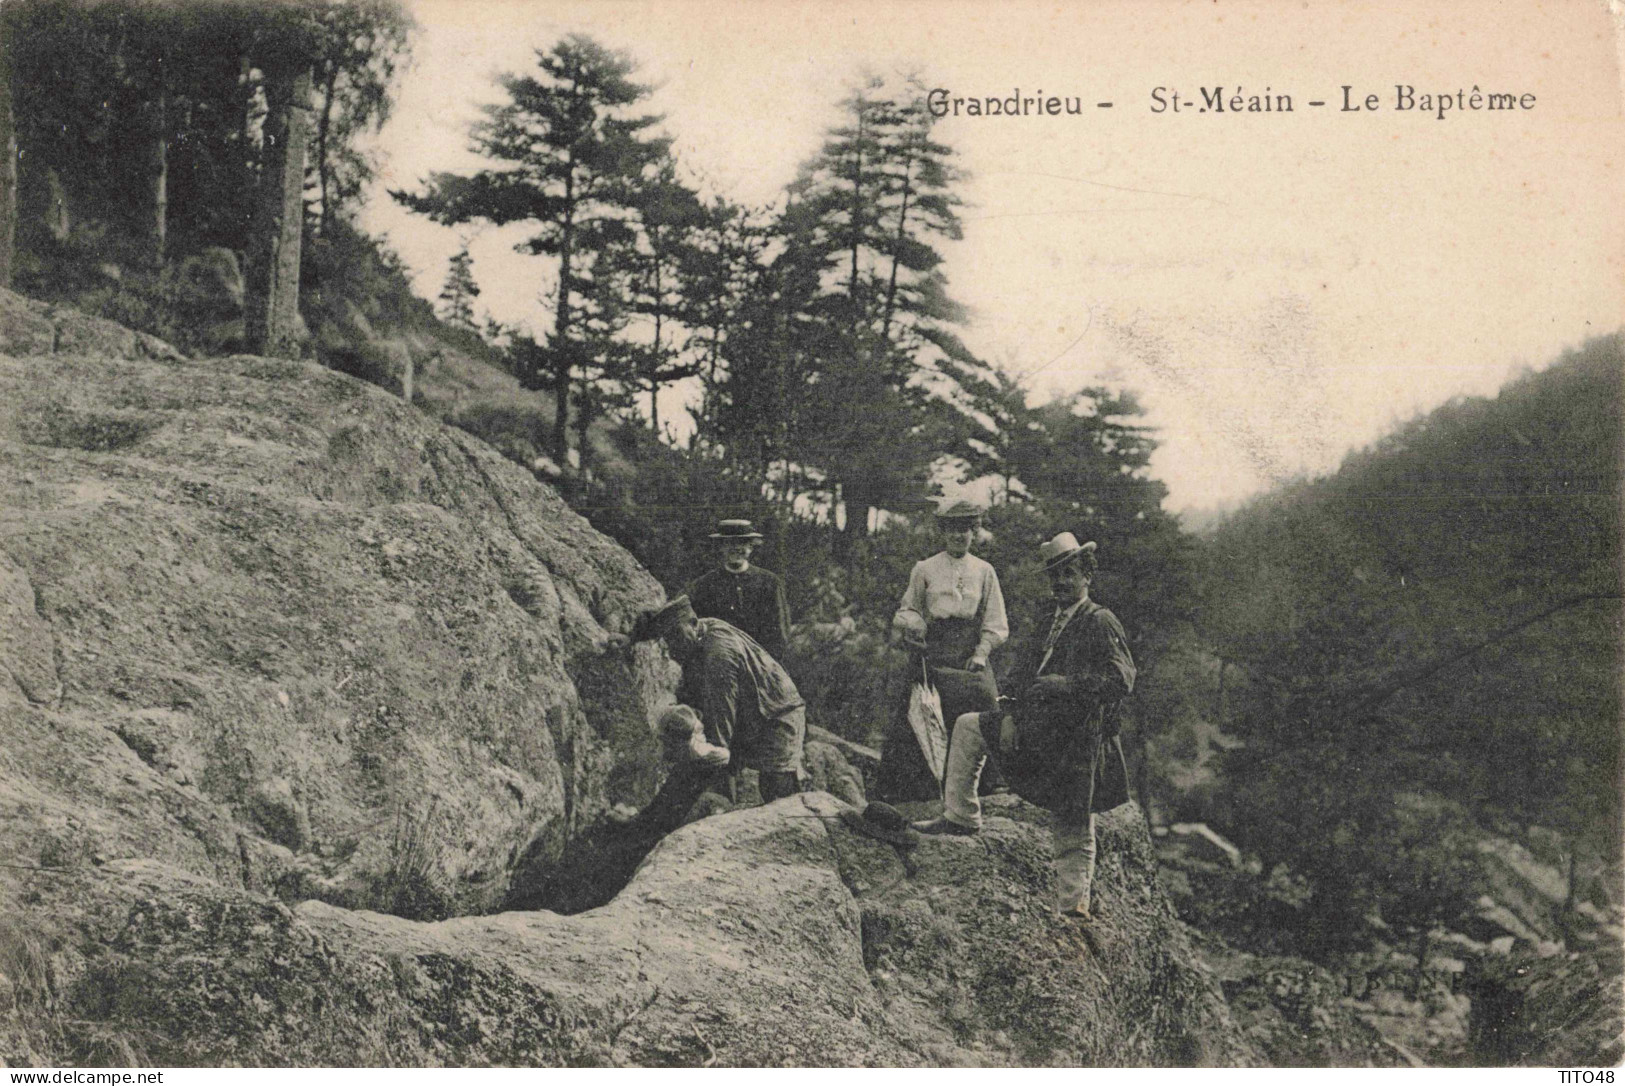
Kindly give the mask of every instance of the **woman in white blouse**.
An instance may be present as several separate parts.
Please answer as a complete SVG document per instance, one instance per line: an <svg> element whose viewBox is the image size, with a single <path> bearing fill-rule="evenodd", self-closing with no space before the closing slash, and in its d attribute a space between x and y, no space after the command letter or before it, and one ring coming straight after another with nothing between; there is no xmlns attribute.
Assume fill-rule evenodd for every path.
<svg viewBox="0 0 1625 1086"><path fill-rule="evenodd" d="M951 722L961 713L988 711L997 708L997 690L988 657L1009 637L1008 621L998 577L990 564L968 552L982 514L980 508L966 501L957 501L939 510L936 515L944 550L916 564L893 621L893 629L916 660L922 656L941 697L944 720ZM939 792L907 721L907 694L905 685L902 705L886 731L876 785L881 800L938 799ZM985 781L986 788L997 787L997 780Z"/></svg>

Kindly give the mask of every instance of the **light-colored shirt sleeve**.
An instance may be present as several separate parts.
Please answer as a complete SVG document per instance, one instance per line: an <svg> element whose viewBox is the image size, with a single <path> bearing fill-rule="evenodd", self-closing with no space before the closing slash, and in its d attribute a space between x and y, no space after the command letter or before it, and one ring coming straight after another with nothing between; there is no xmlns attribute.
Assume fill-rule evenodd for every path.
<svg viewBox="0 0 1625 1086"><path fill-rule="evenodd" d="M925 563L919 561L912 569L907 587L892 621L893 628L903 633L912 625L917 625L920 630L924 628L927 621L927 611L926 594L927 589ZM912 615L916 617L911 619L906 616Z"/></svg>
<svg viewBox="0 0 1625 1086"><path fill-rule="evenodd" d="M985 659L1009 638L1009 626L1002 591L996 572L988 565L984 580L981 604L983 618L977 653Z"/></svg>

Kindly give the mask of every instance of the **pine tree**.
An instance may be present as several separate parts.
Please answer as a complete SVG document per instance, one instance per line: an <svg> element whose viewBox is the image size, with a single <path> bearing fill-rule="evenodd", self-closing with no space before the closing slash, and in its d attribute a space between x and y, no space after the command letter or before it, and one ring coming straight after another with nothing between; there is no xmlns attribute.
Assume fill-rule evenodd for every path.
<svg viewBox="0 0 1625 1086"><path fill-rule="evenodd" d="M472 258L466 244L450 258L448 273L438 299L441 304L440 316L448 325L478 332L473 309L473 303L480 293L480 289L472 274Z"/></svg>
<svg viewBox="0 0 1625 1086"><path fill-rule="evenodd" d="M719 196L701 209L701 218L688 229L683 246L678 251L683 320L699 340L696 349L704 391L699 413L700 431L707 431L718 401L718 390L725 376L725 342L739 329L749 294L759 283L764 269L763 257L768 231L753 221L749 211Z"/></svg>
<svg viewBox="0 0 1625 1086"><path fill-rule="evenodd" d="M421 193L391 191L399 202L442 223L534 223L536 230L517 250L558 260L558 280L553 322L543 369L520 374L527 387L550 388L556 399L553 455L561 465L567 462L571 393L586 395L593 346L583 335L579 310L592 292L592 265L597 254L626 235L625 219L642 175L665 157L670 141L647 133L660 117L627 115L626 109L646 97L649 88L630 79L636 65L624 54L611 51L586 36L573 35L537 55L539 76L506 75L500 81L510 101L487 108L487 118L473 130L473 150L503 165L467 176L435 173Z"/></svg>
<svg viewBox="0 0 1625 1086"><path fill-rule="evenodd" d="M676 179L676 163L668 159L631 192L629 233L602 253L598 271L605 281L604 288L615 293L634 336L617 344L615 364L608 368L636 391L648 393L650 429L659 434L658 393L663 386L700 374L702 365L690 347L691 332L683 323L686 313L682 270L690 234L703 224L706 215L695 193Z"/></svg>
<svg viewBox="0 0 1625 1086"><path fill-rule="evenodd" d="M391 86L409 56L409 40L417 25L397 0L326 0L314 8L322 30L314 57L313 84L316 101L311 159L316 191L316 234L326 236L336 216L358 199L373 176L373 164L359 145L358 136L367 131L377 131L391 115Z"/></svg>
<svg viewBox="0 0 1625 1086"><path fill-rule="evenodd" d="M968 316L948 295L938 245L961 238L954 187L963 177L952 162L952 149L930 138L934 119L924 107L924 89L915 77L894 86L872 76L860 83L842 103L846 116L791 188L795 203L785 214L785 233L817 254L821 264L819 296L811 312L824 326L831 349L820 359L821 377L809 383L808 432L816 437L809 453L845 506L848 536L865 532L871 507L904 502L935 463L953 460L972 466L981 456L974 440L992 437L976 409L992 387L992 369L970 352L952 330Z"/></svg>

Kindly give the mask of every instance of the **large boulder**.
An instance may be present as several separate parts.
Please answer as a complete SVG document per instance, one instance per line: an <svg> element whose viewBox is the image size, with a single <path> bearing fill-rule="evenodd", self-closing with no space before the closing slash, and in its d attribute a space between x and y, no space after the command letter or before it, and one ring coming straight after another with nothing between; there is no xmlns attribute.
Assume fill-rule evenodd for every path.
<svg viewBox="0 0 1625 1086"><path fill-rule="evenodd" d="M188 361L160 342L111 324L0 292L0 820L0 871L148 859L227 887L440 915L484 910L502 901L516 863L545 864L614 803L642 804L659 782L652 710L672 689L675 671L655 647L604 655L606 637L663 594L645 570L529 475L468 435L438 423L376 388L312 364L245 356Z"/></svg>
<svg viewBox="0 0 1625 1086"><path fill-rule="evenodd" d="M1259 1054L1240 1039L1213 980L1195 966L1183 930L1157 889L1139 811L1128 806L1102 819L1099 899L1112 917L1088 940L1050 912L1049 836L1040 813L1024 807L990 818L980 839L928 839L911 851L853 832L828 794L814 793L698 821L666 837L613 902L576 916L521 911L424 923L309 901L294 907L151 860L117 860L34 879L34 924L0 956L0 971L13 975L18 1023L55 1023L0 1040L54 1063L353 1065L1174 1065L1252 1063Z"/></svg>
<svg viewBox="0 0 1625 1086"><path fill-rule="evenodd" d="M1101 819L1098 899L1107 919L1086 934L1053 915L1047 816L1009 796L992 801L984 834L899 848L853 831L834 797L821 792L703 819L666 837L606 903L578 914L497 911L517 887L534 886L606 816L646 804L661 779L652 715L670 696L676 672L657 646L607 651L638 610L662 599L654 579L522 468L383 391L312 364L245 356L190 361L155 339L0 291L0 835L0 1058L11 1064L682 1064L1249 1064L1266 1058L1237 1027L1160 887L1141 813L1128 805ZM824 781L858 798L857 747L820 738Z"/></svg>
<svg viewBox="0 0 1625 1086"><path fill-rule="evenodd" d="M1480 1065L1600 1068L1617 1066L1625 1056L1625 966L1618 943L1544 956L1524 946L1506 955L1486 955L1468 960L1464 986L1472 1001L1468 1043L1472 1056Z"/></svg>

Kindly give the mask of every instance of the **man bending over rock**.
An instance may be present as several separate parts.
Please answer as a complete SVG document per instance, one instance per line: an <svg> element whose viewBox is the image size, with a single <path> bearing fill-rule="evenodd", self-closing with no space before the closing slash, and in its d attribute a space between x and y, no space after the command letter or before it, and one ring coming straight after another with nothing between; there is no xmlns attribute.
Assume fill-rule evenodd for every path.
<svg viewBox="0 0 1625 1086"><path fill-rule="evenodd" d="M763 803L798 793L806 726L804 702L785 670L751 637L720 618L698 619L687 596L680 596L658 611L640 617L633 640L661 638L683 671L677 700L699 712L705 742L728 752L729 799L736 799L735 779L742 768L756 769Z"/></svg>

